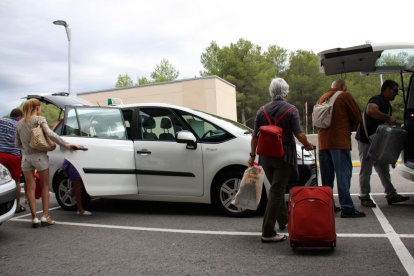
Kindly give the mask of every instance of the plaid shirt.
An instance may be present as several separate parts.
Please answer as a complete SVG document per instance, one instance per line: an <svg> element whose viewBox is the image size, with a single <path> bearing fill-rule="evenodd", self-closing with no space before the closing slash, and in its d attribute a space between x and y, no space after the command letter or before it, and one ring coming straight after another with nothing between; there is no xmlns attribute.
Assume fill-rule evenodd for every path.
<svg viewBox="0 0 414 276"><path fill-rule="evenodd" d="M15 144L16 126L18 121L12 118L0 118L0 153L7 153L12 154L17 156L21 156L21 152L20 150Z"/></svg>

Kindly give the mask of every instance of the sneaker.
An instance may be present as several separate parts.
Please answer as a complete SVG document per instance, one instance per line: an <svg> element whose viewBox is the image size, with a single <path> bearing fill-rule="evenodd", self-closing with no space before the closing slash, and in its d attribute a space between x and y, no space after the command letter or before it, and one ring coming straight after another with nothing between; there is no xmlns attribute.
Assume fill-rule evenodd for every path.
<svg viewBox="0 0 414 276"><path fill-rule="evenodd" d="M363 198L365 199L361 199L361 205L365 207L375 208L376 206L376 205L372 200L371 198Z"/></svg>
<svg viewBox="0 0 414 276"><path fill-rule="evenodd" d="M287 238L287 236L285 235L276 234L275 236L271 237L263 237L262 235L261 240L264 243L281 242L286 240Z"/></svg>
<svg viewBox="0 0 414 276"><path fill-rule="evenodd" d="M36 217L33 219L32 220L32 227L35 228L39 227L41 223L39 219Z"/></svg>
<svg viewBox="0 0 414 276"><path fill-rule="evenodd" d="M342 210L341 214L341 218L353 218L364 217L367 215L363 212L359 211L355 209L351 210Z"/></svg>
<svg viewBox="0 0 414 276"><path fill-rule="evenodd" d="M92 214L92 212L85 210L83 212L77 211L77 215L84 216L91 216Z"/></svg>
<svg viewBox="0 0 414 276"><path fill-rule="evenodd" d="M389 205L390 205L401 202L407 201L410 197L406 196L403 196L398 194L394 194L392 195L387 197L387 201Z"/></svg>
<svg viewBox="0 0 414 276"><path fill-rule="evenodd" d="M334 206L334 212L340 212L341 211L341 207L337 206Z"/></svg>
<svg viewBox="0 0 414 276"><path fill-rule="evenodd" d="M55 221L50 218L50 216L44 217L46 216L42 216L40 220L41 221L41 225L44 226L50 226L55 224Z"/></svg>

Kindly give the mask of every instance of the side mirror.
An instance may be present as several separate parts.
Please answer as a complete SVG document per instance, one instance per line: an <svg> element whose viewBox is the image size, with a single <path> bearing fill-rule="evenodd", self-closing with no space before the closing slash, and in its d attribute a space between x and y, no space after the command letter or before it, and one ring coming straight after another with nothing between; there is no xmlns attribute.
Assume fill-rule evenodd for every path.
<svg viewBox="0 0 414 276"><path fill-rule="evenodd" d="M197 148L197 144L196 142L197 140L193 133L190 133L192 132L186 130L182 130L182 131L177 132L176 137L176 142L178 143L182 143L187 144L187 149L195 149Z"/></svg>

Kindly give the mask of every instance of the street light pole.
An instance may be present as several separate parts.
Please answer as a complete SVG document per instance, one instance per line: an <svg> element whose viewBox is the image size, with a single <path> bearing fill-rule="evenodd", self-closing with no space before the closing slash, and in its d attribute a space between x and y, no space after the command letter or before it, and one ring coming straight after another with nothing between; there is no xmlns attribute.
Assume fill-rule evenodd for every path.
<svg viewBox="0 0 414 276"><path fill-rule="evenodd" d="M58 21L54 21L53 24L58 25L64 26L66 31L68 42L68 93L71 94L71 30L66 22L67 21L61 20L56 20Z"/></svg>

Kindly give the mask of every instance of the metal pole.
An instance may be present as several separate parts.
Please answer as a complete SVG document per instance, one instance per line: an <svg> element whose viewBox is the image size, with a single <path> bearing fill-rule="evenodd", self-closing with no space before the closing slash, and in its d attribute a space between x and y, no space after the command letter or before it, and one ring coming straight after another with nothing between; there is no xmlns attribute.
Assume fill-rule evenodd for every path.
<svg viewBox="0 0 414 276"><path fill-rule="evenodd" d="M68 42L68 94L71 94L71 30L65 20L57 20L52 23L56 25L64 26L66 31ZM76 94L75 95L76 97Z"/></svg>
<svg viewBox="0 0 414 276"><path fill-rule="evenodd" d="M68 93L71 94L71 29L68 27L66 27L66 30L68 38Z"/></svg>

